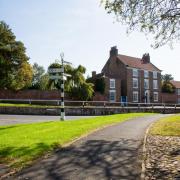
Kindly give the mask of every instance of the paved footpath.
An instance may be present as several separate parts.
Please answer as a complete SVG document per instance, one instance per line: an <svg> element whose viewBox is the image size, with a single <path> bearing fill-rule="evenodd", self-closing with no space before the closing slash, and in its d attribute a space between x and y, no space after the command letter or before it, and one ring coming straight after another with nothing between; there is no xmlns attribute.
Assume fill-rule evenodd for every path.
<svg viewBox="0 0 180 180"><path fill-rule="evenodd" d="M141 157L140 155L142 147L142 141L144 137L144 134L147 128L151 123L160 118L167 115L159 115L136 118L104 129L93 133L85 138L77 141L70 146L64 149L58 151L54 153L48 157L37 162L30 167L23 170L14 177L10 177L12 179L55 180L55 179L64 180L121 180L126 179L131 180L140 179L141 169Z"/></svg>

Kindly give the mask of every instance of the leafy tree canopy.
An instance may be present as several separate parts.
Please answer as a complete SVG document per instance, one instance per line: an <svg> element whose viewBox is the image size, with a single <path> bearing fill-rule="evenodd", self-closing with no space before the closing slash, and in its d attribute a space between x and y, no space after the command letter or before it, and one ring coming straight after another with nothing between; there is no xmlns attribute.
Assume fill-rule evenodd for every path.
<svg viewBox="0 0 180 180"><path fill-rule="evenodd" d="M66 81L65 82L65 92L67 92L73 99L80 100L88 100L92 97L94 92L93 88L93 84L91 83L86 82L86 80L84 77L84 73L86 72L86 68L81 65L80 65L76 68L75 68L68 64L69 65L64 65L64 71L65 73L70 75L70 77L68 76ZM48 87L51 89L60 89L61 83L60 85L60 81L50 79ZM56 62L50 65L49 68L61 68L61 64L60 64Z"/></svg>
<svg viewBox="0 0 180 180"><path fill-rule="evenodd" d="M128 24L128 31L131 31L136 29L141 31L147 34L151 33L154 37L154 42L153 47L157 48L167 43L172 43L173 41L180 40L180 1L178 0L101 0L101 1L108 13L114 13L116 16L118 21L124 24Z"/></svg>
<svg viewBox="0 0 180 180"><path fill-rule="evenodd" d="M45 72L44 67L39 65L36 63L34 63L32 67L33 69L33 76L31 89L40 89L40 84L41 78L44 74Z"/></svg>
<svg viewBox="0 0 180 180"><path fill-rule="evenodd" d="M169 82L174 79L172 75L170 74L165 74L161 76L162 81L167 82Z"/></svg>
<svg viewBox="0 0 180 180"><path fill-rule="evenodd" d="M32 68L29 63L28 61L29 59L25 53L25 48L22 42L18 41L16 41L16 37L15 36L9 27L5 22L1 21L0 22L0 88L5 89L19 90L27 87L31 84L32 76Z"/></svg>
<svg viewBox="0 0 180 180"><path fill-rule="evenodd" d="M105 90L105 79L103 77L97 78L96 78L90 77L92 78L88 78L87 81L88 82L95 84L94 85L94 91L97 92L101 92L99 93L104 94Z"/></svg>
<svg viewBox="0 0 180 180"><path fill-rule="evenodd" d="M175 91L175 86L171 83L172 82L170 81L174 79L172 75L170 74L164 74L166 75L162 75L161 79L162 77L162 92L167 93L174 93Z"/></svg>

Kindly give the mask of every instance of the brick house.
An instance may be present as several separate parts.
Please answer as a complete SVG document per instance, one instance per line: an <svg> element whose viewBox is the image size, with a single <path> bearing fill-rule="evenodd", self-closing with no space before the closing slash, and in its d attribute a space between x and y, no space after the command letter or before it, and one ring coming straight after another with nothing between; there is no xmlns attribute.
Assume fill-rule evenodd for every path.
<svg viewBox="0 0 180 180"><path fill-rule="evenodd" d="M111 102L118 102L151 103L157 103L161 102L161 70L151 63L149 54L144 54L142 58L137 58L118 54L118 50L115 45L110 51L110 56L103 68L101 73L97 75L101 75L105 77L105 81L106 85L104 96L104 100L107 100ZM93 78L97 77L94 71Z"/></svg>

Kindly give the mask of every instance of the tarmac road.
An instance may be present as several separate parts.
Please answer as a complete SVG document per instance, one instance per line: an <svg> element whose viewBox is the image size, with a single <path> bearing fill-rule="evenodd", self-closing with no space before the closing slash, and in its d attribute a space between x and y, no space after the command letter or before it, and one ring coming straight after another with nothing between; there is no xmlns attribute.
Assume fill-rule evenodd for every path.
<svg viewBox="0 0 180 180"><path fill-rule="evenodd" d="M34 123L38 122L53 121L58 121L60 120L60 116L43 116L27 115L0 115L0 125L6 125L21 124ZM66 120L74 120L84 118L89 118L94 116L66 116Z"/></svg>
<svg viewBox="0 0 180 180"><path fill-rule="evenodd" d="M133 180L140 179L141 169L141 159L142 143L146 129L153 122L160 118L168 115L156 114L157 115L135 118L127 121L113 126L108 127L93 133L90 135L77 141L67 148L61 149L46 158L39 160L34 164L30 167L23 170L9 179L18 179L53 180L57 179L64 180L123 180Z"/></svg>

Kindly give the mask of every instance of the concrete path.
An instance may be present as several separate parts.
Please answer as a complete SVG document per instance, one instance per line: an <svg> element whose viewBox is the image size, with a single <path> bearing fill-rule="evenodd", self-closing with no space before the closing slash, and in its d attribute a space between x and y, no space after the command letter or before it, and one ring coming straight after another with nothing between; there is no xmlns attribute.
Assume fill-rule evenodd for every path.
<svg viewBox="0 0 180 180"><path fill-rule="evenodd" d="M31 167L25 169L14 177L10 178L13 179L53 180L57 179L64 180L122 180L126 179L131 180L140 179L141 169L141 157L142 141L146 130L149 125L156 120L167 115L155 115L151 116L143 117L133 119L104 129L96 132L74 143L70 146L54 153L51 156L44 159L40 160Z"/></svg>
<svg viewBox="0 0 180 180"><path fill-rule="evenodd" d="M19 124L34 123L38 122L53 121L58 121L60 120L60 116L42 116L38 115L40 116L32 115L0 115L0 126L3 125L8 125ZM74 120L84 118L94 117L92 116L66 116L66 120Z"/></svg>

